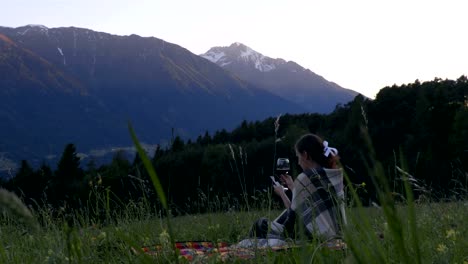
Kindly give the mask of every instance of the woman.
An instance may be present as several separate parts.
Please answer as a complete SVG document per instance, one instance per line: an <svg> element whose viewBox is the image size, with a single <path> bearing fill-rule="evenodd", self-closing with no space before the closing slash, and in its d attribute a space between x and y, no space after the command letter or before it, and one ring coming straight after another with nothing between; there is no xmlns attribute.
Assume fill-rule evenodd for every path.
<svg viewBox="0 0 468 264"><path fill-rule="evenodd" d="M258 238L281 239L288 237L294 238L300 234L305 234L308 238L329 239L340 235L341 231L341 226L346 223L344 208L343 174L342 169L338 168L338 151L334 148L328 147L328 142L324 141L316 135L312 134L305 134L296 142L295 150L299 165L303 170L293 182L291 175L281 175L280 178L285 185L292 191L292 200L289 199L281 185L273 187L276 194L280 196L286 209L281 215L269 224L267 218L262 218L258 220L252 229L250 235Z"/></svg>

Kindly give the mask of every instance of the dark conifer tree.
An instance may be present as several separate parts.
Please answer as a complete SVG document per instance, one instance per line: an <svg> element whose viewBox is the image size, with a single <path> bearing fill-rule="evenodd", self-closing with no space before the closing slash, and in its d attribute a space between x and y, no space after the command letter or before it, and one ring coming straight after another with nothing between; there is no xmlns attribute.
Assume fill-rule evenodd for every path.
<svg viewBox="0 0 468 264"><path fill-rule="evenodd" d="M65 148L56 170L54 179L52 183L52 188L48 189L50 193L49 197L54 197L55 202L60 205L64 202L73 207L81 206L82 198L86 197L86 191L83 171L80 167L80 159L77 155L74 144L68 144Z"/></svg>
<svg viewBox="0 0 468 264"><path fill-rule="evenodd" d="M184 145L185 145L183 141L180 137L181 136L176 136L172 144L172 146L171 150L175 152L182 151L184 149Z"/></svg>
<svg viewBox="0 0 468 264"><path fill-rule="evenodd" d="M10 184L11 188L18 196L23 197L24 201L31 197L32 192L33 192L35 187L32 181L33 181L34 176L34 172L32 168L26 160L22 160L21 163L20 167L15 177L10 180Z"/></svg>

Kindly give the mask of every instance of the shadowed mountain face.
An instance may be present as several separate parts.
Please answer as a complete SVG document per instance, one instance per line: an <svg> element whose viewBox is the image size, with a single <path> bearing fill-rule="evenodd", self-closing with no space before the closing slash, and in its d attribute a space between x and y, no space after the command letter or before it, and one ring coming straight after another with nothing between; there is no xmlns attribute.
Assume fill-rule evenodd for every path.
<svg viewBox="0 0 468 264"><path fill-rule="evenodd" d="M0 139L0 160L12 160L25 159L41 161L46 159L46 155L55 155L60 154L65 142L85 142L88 146L107 141L95 136L93 131L101 131L104 135L112 130L109 112L98 103L95 98L90 96L86 86L79 80L30 50L23 47L5 35L0 34ZM1 165L6 163L1 161L0 169L7 169Z"/></svg>
<svg viewBox="0 0 468 264"><path fill-rule="evenodd" d="M265 56L240 43L234 43L228 47L217 47L211 48L208 52L199 55L236 74L241 78L267 91L271 92L297 104L301 105L311 112L326 113L331 112L338 103L344 104L352 100L358 93L349 89L345 89L334 83L329 81L309 70L302 67L294 62L281 59L273 59Z"/></svg>
<svg viewBox="0 0 468 264"><path fill-rule="evenodd" d="M101 149L131 145L126 122L131 121L141 141L151 144L167 142L171 136L171 130L184 137L195 137L207 130L232 129L244 120L257 120L283 113L304 113L306 109L241 80L235 75L181 47L156 38L145 38L134 35L128 36L117 36L80 28L48 28L41 26L26 26L17 28L0 27L0 139L0 161L7 158L16 161L23 159L40 162L48 155L60 155L65 145L70 142L76 144L79 152L96 153Z"/></svg>

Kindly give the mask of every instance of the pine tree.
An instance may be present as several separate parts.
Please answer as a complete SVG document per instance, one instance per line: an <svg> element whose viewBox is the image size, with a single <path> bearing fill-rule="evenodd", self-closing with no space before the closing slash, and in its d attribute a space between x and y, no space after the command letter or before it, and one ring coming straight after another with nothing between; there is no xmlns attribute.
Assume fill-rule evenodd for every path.
<svg viewBox="0 0 468 264"><path fill-rule="evenodd" d="M85 191L84 174L80 166L80 159L77 155L74 144L68 144L65 148L61 158L58 164L58 168L55 172L55 176L52 184L51 195L55 201L56 204L61 204L65 202L73 207L77 206L82 202L81 199L85 197Z"/></svg>

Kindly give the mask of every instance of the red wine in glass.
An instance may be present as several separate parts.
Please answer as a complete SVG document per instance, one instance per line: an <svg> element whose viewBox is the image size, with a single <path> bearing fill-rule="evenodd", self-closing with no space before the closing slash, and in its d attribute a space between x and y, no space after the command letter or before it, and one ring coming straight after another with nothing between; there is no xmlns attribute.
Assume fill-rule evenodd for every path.
<svg viewBox="0 0 468 264"><path fill-rule="evenodd" d="M278 158L276 164L276 168L275 168L277 176L281 175L282 174L288 174L288 173L290 169L290 163L288 158Z"/></svg>

